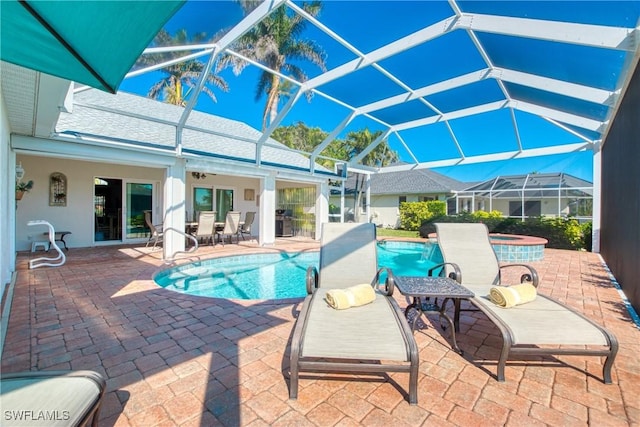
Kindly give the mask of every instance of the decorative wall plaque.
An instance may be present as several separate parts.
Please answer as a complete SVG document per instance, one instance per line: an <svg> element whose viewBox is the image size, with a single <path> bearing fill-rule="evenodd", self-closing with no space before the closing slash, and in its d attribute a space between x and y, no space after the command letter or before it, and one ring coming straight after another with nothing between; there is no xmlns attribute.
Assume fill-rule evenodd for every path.
<svg viewBox="0 0 640 427"><path fill-rule="evenodd" d="M50 189L49 194L49 205L52 206L63 206L63 207L67 205L67 179L65 175L59 172L55 172L50 175L49 180L49 185Z"/></svg>

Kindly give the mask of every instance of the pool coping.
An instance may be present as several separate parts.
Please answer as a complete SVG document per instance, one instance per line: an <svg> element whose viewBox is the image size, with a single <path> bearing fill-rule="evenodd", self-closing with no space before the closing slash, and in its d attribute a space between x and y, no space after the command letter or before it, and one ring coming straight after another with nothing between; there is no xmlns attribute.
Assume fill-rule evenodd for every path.
<svg viewBox="0 0 640 427"><path fill-rule="evenodd" d="M548 242L548 240L544 238L534 236L522 235L509 234L497 233L488 233L492 244L504 245L521 246L527 246L546 245ZM428 237L431 240L437 242L437 233L429 233ZM511 239L505 240L491 240L492 236L503 237L507 237Z"/></svg>

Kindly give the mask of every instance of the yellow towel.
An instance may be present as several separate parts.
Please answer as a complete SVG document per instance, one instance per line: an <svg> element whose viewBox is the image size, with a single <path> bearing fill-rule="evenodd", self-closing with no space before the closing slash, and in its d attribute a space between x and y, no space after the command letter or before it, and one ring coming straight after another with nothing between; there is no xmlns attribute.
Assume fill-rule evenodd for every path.
<svg viewBox="0 0 640 427"><path fill-rule="evenodd" d="M335 309L339 310L364 305L373 302L376 296L375 291L370 284L362 284L343 289L334 289L327 291L325 298L328 304Z"/></svg>
<svg viewBox="0 0 640 427"><path fill-rule="evenodd" d="M536 297L536 289L531 283L522 284L511 286L502 286L492 287L490 290L490 300L495 304L504 308L507 308L533 301Z"/></svg>

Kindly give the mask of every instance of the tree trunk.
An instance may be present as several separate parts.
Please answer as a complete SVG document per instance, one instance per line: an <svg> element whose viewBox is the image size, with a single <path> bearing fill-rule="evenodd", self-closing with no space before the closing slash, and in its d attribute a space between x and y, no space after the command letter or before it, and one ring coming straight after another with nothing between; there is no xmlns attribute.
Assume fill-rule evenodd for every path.
<svg viewBox="0 0 640 427"><path fill-rule="evenodd" d="M265 131L269 125L273 122L273 120L277 114L277 110L279 86L280 81L278 76L274 75L273 74L271 88L268 94L267 100L263 114L263 122L262 131Z"/></svg>

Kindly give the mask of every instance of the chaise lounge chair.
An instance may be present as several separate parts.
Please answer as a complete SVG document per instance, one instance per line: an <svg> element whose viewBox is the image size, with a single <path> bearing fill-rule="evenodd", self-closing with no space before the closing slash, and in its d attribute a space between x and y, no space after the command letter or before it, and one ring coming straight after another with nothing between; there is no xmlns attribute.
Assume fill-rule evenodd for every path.
<svg viewBox="0 0 640 427"><path fill-rule="evenodd" d="M37 372L24 372L3 374L0 380L0 389L3 425L20 426L45 426L49 427L60 426L85 426L93 419L91 426L97 426L100 408L105 391L106 385L104 378L96 372L90 371L41 371Z"/></svg>
<svg viewBox="0 0 640 427"><path fill-rule="evenodd" d="M506 286L501 281L501 269L514 267L526 269L526 273L521 276L521 283L529 282L538 287L538 275L532 267L524 264L508 264L500 266L489 239L487 227L483 224L436 223L437 238L445 263L444 273L475 293L475 297L469 300L496 325L502 334L503 344L497 368L497 381L504 381L506 360L512 355L569 355L606 356L603 371L604 383L611 383L611 370L618 348L618 344L615 336L577 311L556 300L538 293L533 301L510 308L503 308L491 302L488 296L492 287L498 285ZM455 312L456 324L459 317L459 312ZM441 267L436 265L431 271Z"/></svg>
<svg viewBox="0 0 640 427"><path fill-rule="evenodd" d="M388 372L409 372L409 404L417 404L417 378L419 363L418 349L410 329L392 294L394 289L392 272L388 271L384 290L379 289L379 275L383 270L378 270L375 224L355 224L327 223L322 226L319 272L312 266L307 271L307 296L304 301L293 332L290 356L290 399L297 399L299 372L383 373ZM376 291L374 301L368 304L337 311L327 304L325 298L329 290L346 288L365 283L373 286Z"/></svg>

